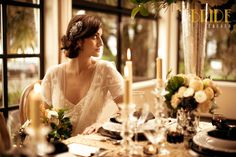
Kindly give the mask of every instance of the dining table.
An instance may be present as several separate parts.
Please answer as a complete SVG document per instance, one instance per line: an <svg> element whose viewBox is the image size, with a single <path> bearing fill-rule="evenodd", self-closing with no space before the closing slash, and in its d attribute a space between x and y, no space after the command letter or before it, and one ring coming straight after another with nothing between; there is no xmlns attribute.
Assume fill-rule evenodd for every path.
<svg viewBox="0 0 236 157"><path fill-rule="evenodd" d="M106 156L123 156L120 153L122 149L122 140L118 139L115 139L104 135L103 133L98 132L93 134L87 135L79 134L75 136L69 138L63 141L63 143L67 145L69 148L69 153L70 153L76 156L99 156L97 157ZM138 145L142 147L143 149L142 153L133 155L134 156L147 156L180 157L192 157L205 156L201 154L200 154L193 150L190 146L190 141L188 140L184 140L184 142L173 144L175 143L170 143L165 140L165 142L163 142L164 147L169 151L169 153L165 155L161 155L157 153L155 154L149 154L145 152L145 149L151 149L147 147L151 145L148 140L143 140L141 141L132 141L134 142L130 145ZM200 132L206 129L212 129L216 126L214 126L209 122L201 122L199 123L198 132ZM171 123L172 126L176 125L176 123Z"/></svg>

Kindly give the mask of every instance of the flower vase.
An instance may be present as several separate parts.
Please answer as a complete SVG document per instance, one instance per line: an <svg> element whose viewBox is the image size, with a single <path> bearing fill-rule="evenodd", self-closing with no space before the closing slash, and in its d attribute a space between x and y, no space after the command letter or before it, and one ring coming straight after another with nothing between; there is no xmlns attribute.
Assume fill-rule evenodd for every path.
<svg viewBox="0 0 236 157"><path fill-rule="evenodd" d="M188 0L186 1L182 1L181 6L181 14L182 38L184 59L185 73L188 74L190 73L195 74L200 77L203 77L203 72L205 56L206 39L207 23L208 8L208 4L205 4L203 10L202 7L203 5L196 1L192 1Z"/></svg>
<svg viewBox="0 0 236 157"><path fill-rule="evenodd" d="M193 110L187 110L182 108L177 110L177 128L178 132L184 133L183 134L185 138L191 138L197 133L197 129L199 124L199 117L197 113Z"/></svg>

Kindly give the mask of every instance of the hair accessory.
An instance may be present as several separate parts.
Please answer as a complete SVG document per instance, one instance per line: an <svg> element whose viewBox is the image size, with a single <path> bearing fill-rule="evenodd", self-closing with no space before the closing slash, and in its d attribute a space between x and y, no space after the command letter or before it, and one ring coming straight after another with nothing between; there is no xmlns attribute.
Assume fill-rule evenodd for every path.
<svg viewBox="0 0 236 157"><path fill-rule="evenodd" d="M80 33L82 29L83 24L82 21L79 21L75 23L71 28L69 32L69 39L72 40L73 40L73 38L75 35Z"/></svg>

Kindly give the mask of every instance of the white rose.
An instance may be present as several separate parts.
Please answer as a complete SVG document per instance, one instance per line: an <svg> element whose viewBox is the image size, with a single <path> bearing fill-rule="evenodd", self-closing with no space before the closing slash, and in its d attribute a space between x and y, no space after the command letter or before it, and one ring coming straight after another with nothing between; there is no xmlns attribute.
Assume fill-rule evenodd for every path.
<svg viewBox="0 0 236 157"><path fill-rule="evenodd" d="M184 93L185 92L187 88L183 86L178 89L178 93L177 93L179 98L182 98Z"/></svg>
<svg viewBox="0 0 236 157"><path fill-rule="evenodd" d="M203 80L204 87L206 88L207 87L211 87L211 89L214 85L215 86L212 80L208 78L207 78Z"/></svg>
<svg viewBox="0 0 236 157"><path fill-rule="evenodd" d="M201 80L194 78L195 79L191 79L189 83L189 87L193 88L195 92L196 91L204 89L203 88L203 84L202 80Z"/></svg>
<svg viewBox="0 0 236 157"><path fill-rule="evenodd" d="M202 90L198 91L197 91L194 96L195 100L199 103L202 103L206 101L207 100L207 96L205 92Z"/></svg>
<svg viewBox="0 0 236 157"><path fill-rule="evenodd" d="M210 100L214 98L214 92L212 88L208 87L204 89L205 94L206 93L208 101L209 100Z"/></svg>
<svg viewBox="0 0 236 157"><path fill-rule="evenodd" d="M171 105L174 109L177 108L178 104L179 106L180 100L178 97L177 93L173 95L172 94L171 101Z"/></svg>
<svg viewBox="0 0 236 157"><path fill-rule="evenodd" d="M188 97L193 96L194 92L194 89L192 88L188 88L184 91L183 95L184 97Z"/></svg>

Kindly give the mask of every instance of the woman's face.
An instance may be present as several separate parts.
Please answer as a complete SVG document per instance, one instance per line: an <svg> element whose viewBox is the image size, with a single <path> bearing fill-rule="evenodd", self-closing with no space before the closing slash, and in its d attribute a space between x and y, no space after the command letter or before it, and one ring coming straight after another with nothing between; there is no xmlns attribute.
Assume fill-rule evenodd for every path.
<svg viewBox="0 0 236 157"><path fill-rule="evenodd" d="M100 28L95 35L92 36L83 40L82 49L82 50L81 54L85 55L89 57L93 56L94 57L100 57L102 55L103 51L103 42L101 36L102 38L102 29Z"/></svg>

